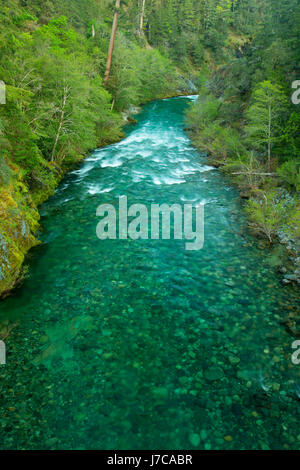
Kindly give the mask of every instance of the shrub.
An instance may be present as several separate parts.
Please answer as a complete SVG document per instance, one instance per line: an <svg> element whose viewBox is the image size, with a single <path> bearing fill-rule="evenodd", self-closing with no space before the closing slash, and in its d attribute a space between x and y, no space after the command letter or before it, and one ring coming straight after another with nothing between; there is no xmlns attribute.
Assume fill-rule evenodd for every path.
<svg viewBox="0 0 300 470"><path fill-rule="evenodd" d="M256 232L266 237L271 244L279 229L283 227L291 212L291 207L287 205L285 200L278 199L276 191L273 190L269 192L261 191L257 198L258 199L250 200L247 202L245 210L248 215L251 222L250 225Z"/></svg>
<svg viewBox="0 0 300 470"><path fill-rule="evenodd" d="M300 161L293 160L285 162L281 167L280 166L277 170L277 174L278 173L281 179L287 186L296 190L297 192L300 191Z"/></svg>

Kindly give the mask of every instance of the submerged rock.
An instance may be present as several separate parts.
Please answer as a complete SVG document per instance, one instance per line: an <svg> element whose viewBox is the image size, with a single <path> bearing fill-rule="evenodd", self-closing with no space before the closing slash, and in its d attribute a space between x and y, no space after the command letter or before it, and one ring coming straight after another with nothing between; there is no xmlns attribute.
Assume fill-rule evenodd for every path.
<svg viewBox="0 0 300 470"><path fill-rule="evenodd" d="M223 370L219 367L214 367L207 370L204 375L205 375L206 380L210 381L214 381L219 380L223 378L224 374Z"/></svg>
<svg viewBox="0 0 300 470"><path fill-rule="evenodd" d="M189 436L189 440L192 446L197 447L198 447L201 441L201 439L199 435L195 433L191 433Z"/></svg>
<svg viewBox="0 0 300 470"><path fill-rule="evenodd" d="M153 394L156 399L164 399L168 398L168 389L164 387L158 387L153 390Z"/></svg>

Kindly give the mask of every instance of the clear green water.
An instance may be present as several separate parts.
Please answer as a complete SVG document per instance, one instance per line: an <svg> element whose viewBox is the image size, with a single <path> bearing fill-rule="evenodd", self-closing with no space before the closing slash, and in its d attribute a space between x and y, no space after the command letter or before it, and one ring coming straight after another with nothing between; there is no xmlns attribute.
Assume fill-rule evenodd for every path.
<svg viewBox="0 0 300 470"><path fill-rule="evenodd" d="M191 98L177 98L148 104L138 119L138 124L129 128L127 138L119 143L97 151L78 170L68 175L55 194L41 209L44 244L33 252L30 259L30 277L14 295L0 304L0 323L18 323L7 340L7 365L0 368L0 448L53 449L263 449L300 448L299 399L300 367L291 363L291 338L280 323L280 319L297 307L298 291L282 285L274 270L272 253L258 248L257 240L248 235L237 192L218 171L208 166L204 158L192 146L183 129L183 112ZM206 236L204 250L187 252L182 241L99 241L96 236L96 207L103 202L117 204L120 195L127 195L129 203L159 203L206 202L205 230Z"/></svg>

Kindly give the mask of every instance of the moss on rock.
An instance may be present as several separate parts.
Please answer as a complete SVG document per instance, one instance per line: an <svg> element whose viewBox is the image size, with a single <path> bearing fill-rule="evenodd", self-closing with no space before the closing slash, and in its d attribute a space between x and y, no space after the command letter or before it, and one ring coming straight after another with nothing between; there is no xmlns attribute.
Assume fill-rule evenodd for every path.
<svg viewBox="0 0 300 470"><path fill-rule="evenodd" d="M5 295L15 286L22 276L24 270L22 266L26 252L32 247L38 244L39 242L34 235L38 227L39 215L30 195L23 188L16 184L11 184L7 187L0 188L0 295Z"/></svg>

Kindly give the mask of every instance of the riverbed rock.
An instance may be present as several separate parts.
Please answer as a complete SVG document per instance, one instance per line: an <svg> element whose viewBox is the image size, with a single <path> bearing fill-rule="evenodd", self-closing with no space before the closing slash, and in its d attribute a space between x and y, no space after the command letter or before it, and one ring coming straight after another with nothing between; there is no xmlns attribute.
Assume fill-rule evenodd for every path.
<svg viewBox="0 0 300 470"><path fill-rule="evenodd" d="M199 435L195 433L191 433L189 436L189 440L192 446L197 447L198 447L201 441L201 439Z"/></svg>
<svg viewBox="0 0 300 470"><path fill-rule="evenodd" d="M221 379L224 377L224 373L222 369L219 367L213 367L205 371L205 376L206 380L211 381L216 381Z"/></svg>
<svg viewBox="0 0 300 470"><path fill-rule="evenodd" d="M156 399L161 399L163 400L168 398L168 389L164 387L158 387L153 390L153 394Z"/></svg>
<svg viewBox="0 0 300 470"><path fill-rule="evenodd" d="M236 365L240 363L240 359L238 357L234 356L229 356L229 361L232 365Z"/></svg>

